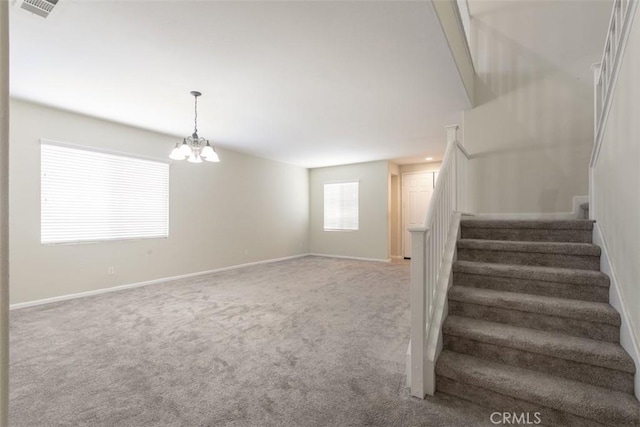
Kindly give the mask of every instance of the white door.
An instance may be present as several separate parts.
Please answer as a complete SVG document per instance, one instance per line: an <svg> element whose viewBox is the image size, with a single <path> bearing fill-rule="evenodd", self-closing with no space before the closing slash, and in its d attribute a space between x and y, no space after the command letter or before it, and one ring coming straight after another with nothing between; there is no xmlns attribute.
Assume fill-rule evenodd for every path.
<svg viewBox="0 0 640 427"><path fill-rule="evenodd" d="M412 227L423 226L426 218L426 213L434 188L434 172L417 172L415 173L406 173L402 175L402 205L403 227L403 255L406 259L411 257L411 237L408 229Z"/></svg>

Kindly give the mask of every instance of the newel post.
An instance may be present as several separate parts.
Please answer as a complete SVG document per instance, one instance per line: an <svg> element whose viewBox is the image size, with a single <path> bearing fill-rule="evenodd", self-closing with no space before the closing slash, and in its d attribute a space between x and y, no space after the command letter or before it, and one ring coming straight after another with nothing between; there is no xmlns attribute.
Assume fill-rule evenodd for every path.
<svg viewBox="0 0 640 427"><path fill-rule="evenodd" d="M426 282L426 260L425 256L426 246L426 239L428 231L427 227L417 227L408 229L411 235L411 264L410 287L411 310L410 353L411 395L421 398L424 398L426 394L425 384L426 330L426 311L427 313L425 288Z"/></svg>
<svg viewBox="0 0 640 427"><path fill-rule="evenodd" d="M450 126L445 126L445 127L447 134L447 143L458 141L457 136L457 132L460 126L456 125L448 125Z"/></svg>

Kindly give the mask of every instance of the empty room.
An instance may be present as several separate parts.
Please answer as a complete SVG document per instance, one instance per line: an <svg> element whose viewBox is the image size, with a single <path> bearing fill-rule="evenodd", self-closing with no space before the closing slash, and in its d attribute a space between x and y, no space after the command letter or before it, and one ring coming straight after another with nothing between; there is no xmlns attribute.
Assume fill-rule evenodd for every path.
<svg viewBox="0 0 640 427"><path fill-rule="evenodd" d="M0 427L79 426L345 426L640 425L640 274L637 261L640 256L640 126L637 122L640 26L637 0L516 1L444 0L404 1L145 1L0 0Z"/></svg>

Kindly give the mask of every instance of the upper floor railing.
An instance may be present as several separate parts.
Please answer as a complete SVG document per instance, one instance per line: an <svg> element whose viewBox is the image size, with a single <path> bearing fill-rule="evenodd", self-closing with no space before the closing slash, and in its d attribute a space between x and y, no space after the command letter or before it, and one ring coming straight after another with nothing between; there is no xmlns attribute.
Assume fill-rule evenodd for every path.
<svg viewBox="0 0 640 427"><path fill-rule="evenodd" d="M639 0L614 0L606 41L601 62L593 65L594 79L594 147L591 159L592 167L597 160L602 137L603 125L609 110L614 87L617 80L617 74L622 57L621 53L627 36L633 14Z"/></svg>
<svg viewBox="0 0 640 427"><path fill-rule="evenodd" d="M625 46L631 27L632 20L635 15L639 0L614 0L601 63L593 64L592 69L594 76L594 143L590 161L589 180L589 187L590 205L589 210L591 219L596 218L598 206L594 203L595 198L594 171L598 161L605 125L611 107L612 101Z"/></svg>

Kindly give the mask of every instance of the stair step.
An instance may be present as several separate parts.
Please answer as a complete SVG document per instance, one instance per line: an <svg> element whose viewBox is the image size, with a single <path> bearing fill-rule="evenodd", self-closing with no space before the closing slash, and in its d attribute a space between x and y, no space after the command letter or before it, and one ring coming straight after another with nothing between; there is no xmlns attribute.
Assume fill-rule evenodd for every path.
<svg viewBox="0 0 640 427"><path fill-rule="evenodd" d="M462 219L461 224L461 235L463 239L477 239L523 241L564 242L592 243L593 221L587 220L497 220L475 219Z"/></svg>
<svg viewBox="0 0 640 427"><path fill-rule="evenodd" d="M552 219L511 220L505 219L487 219L475 217L476 218L461 219L461 226L472 228L489 228L500 229L504 228L527 229L553 229L558 230L562 229L573 230L592 230L595 222L594 220L572 219L563 220L561 219L556 220Z"/></svg>
<svg viewBox="0 0 640 427"><path fill-rule="evenodd" d="M512 365L537 370L575 380L585 382L602 387L633 394L635 367L633 360L620 345L562 334L536 330L452 315L448 316L444 324L444 347L450 350Z"/></svg>
<svg viewBox="0 0 640 427"><path fill-rule="evenodd" d="M470 239L459 239L457 245L457 256L459 260L473 261L504 264L527 265L590 270L600 270L600 248L596 245L585 243L549 242L529 242L494 240Z"/></svg>
<svg viewBox="0 0 640 427"><path fill-rule="evenodd" d="M528 425L574 427L605 427L605 424L561 411L525 401L490 390L485 388L454 380L444 376L436 375L436 396L449 396L475 404L483 406L492 412L494 419L494 425ZM507 422L501 421L504 413L510 418ZM518 417L515 421L512 417Z"/></svg>
<svg viewBox="0 0 640 427"><path fill-rule="evenodd" d="M454 283L463 286L549 296L598 302L609 302L609 277L598 271L532 266L526 266L490 263L467 261L456 261L453 266L454 276Z"/></svg>
<svg viewBox="0 0 640 427"><path fill-rule="evenodd" d="M449 314L537 329L564 333L570 335L612 342L619 342L620 315L608 304L604 303L499 291L455 285L448 292Z"/></svg>
<svg viewBox="0 0 640 427"><path fill-rule="evenodd" d="M502 412L540 412L541 424L548 425L558 424L586 426L600 423L614 425L627 425L640 423L640 403L631 395L567 379L555 377L535 371L496 363L470 356L444 350L439 356L436 366L437 381L436 386L439 391L474 401Z"/></svg>
<svg viewBox="0 0 640 427"><path fill-rule="evenodd" d="M449 298L454 300L521 311L581 320L588 319L593 322L603 323L620 327L620 317L616 310L607 303L598 303L560 298L498 291L487 289L470 288L456 285L450 289Z"/></svg>

